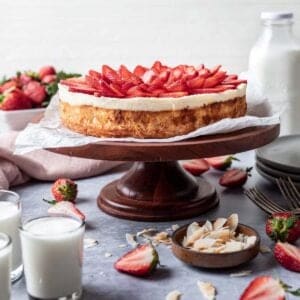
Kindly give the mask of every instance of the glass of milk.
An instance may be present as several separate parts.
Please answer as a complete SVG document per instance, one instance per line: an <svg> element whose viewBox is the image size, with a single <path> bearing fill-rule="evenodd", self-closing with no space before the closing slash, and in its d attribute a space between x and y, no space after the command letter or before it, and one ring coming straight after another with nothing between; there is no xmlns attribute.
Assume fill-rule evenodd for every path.
<svg viewBox="0 0 300 300"><path fill-rule="evenodd" d="M10 293L11 281L10 277L11 267L11 261L12 247L11 238L6 234L0 232L0 299L3 300L9 300L10 298Z"/></svg>
<svg viewBox="0 0 300 300"><path fill-rule="evenodd" d="M45 299L80 299L82 292L82 285L81 281L83 253L83 240L85 228L85 223L81 220L64 216L46 216L28 220L20 229L24 268L28 295L34 298Z"/></svg>
<svg viewBox="0 0 300 300"><path fill-rule="evenodd" d="M0 232L5 233L11 237L12 241L12 267L11 278L12 282L17 280L21 277L23 272L21 246L19 232L19 227L21 224L21 209L20 198L18 194L12 191L0 190Z"/></svg>

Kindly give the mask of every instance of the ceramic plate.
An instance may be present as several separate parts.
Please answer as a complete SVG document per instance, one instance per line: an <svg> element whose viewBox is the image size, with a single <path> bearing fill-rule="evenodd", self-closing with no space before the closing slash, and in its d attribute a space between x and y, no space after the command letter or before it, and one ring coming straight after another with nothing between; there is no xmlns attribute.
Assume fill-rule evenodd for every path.
<svg viewBox="0 0 300 300"><path fill-rule="evenodd" d="M279 170L271 167L265 164L261 161L258 158L256 161L257 166L263 171L271 175L276 177L280 177L284 178L289 177L293 180L291 181L299 181L300 183L300 174L294 173L290 173Z"/></svg>
<svg viewBox="0 0 300 300"><path fill-rule="evenodd" d="M284 136L280 137L273 142L267 145L256 150L256 154L259 159L265 163L273 167L281 170L287 172L291 172L300 173L300 135L291 135L289 136Z"/></svg>
<svg viewBox="0 0 300 300"><path fill-rule="evenodd" d="M273 176L270 174L262 170L258 165L257 163L256 165L255 164L256 168L256 169L259 174L266 179L271 182L275 184L276 184L276 179L280 178L277 176ZM298 181L293 181L293 183L294 183L296 187L300 188L300 182Z"/></svg>

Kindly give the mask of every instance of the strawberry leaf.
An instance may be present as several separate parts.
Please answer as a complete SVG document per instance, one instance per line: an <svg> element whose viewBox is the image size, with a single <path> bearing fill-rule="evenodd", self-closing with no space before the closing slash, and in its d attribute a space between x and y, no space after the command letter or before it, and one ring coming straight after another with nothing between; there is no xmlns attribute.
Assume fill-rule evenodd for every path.
<svg viewBox="0 0 300 300"><path fill-rule="evenodd" d="M0 103L2 103L5 97L3 94L0 94Z"/></svg>

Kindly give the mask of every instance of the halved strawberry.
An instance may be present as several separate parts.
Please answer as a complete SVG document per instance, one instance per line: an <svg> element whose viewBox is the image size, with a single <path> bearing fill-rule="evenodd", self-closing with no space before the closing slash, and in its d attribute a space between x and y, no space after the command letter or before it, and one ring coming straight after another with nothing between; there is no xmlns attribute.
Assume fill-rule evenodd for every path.
<svg viewBox="0 0 300 300"><path fill-rule="evenodd" d="M104 80L100 80L100 89L99 91L101 92L102 96L111 97L118 97L118 96L114 90L114 87L109 84Z"/></svg>
<svg viewBox="0 0 300 300"><path fill-rule="evenodd" d="M194 78L187 81L186 84L190 89L195 90L193 89L198 89L202 88L203 84L204 84L205 78L201 76L198 76Z"/></svg>
<svg viewBox="0 0 300 300"><path fill-rule="evenodd" d="M225 170L229 168L232 164L233 159L234 160L238 161L240 160L231 155L225 155L227 156L222 156L206 158L205 159L209 164L211 166L215 169L220 170Z"/></svg>
<svg viewBox="0 0 300 300"><path fill-rule="evenodd" d="M110 88L116 96L121 98L125 96L125 94L123 94L120 88L117 84L113 83L110 83L109 86Z"/></svg>
<svg viewBox="0 0 300 300"><path fill-rule="evenodd" d="M119 69L119 73L121 78L124 82L131 82L135 84L133 85L137 85L141 83L142 82L141 79L127 69L127 67L123 65L121 65Z"/></svg>
<svg viewBox="0 0 300 300"><path fill-rule="evenodd" d="M134 74L135 75L140 78L141 78L148 69L140 65L137 65L134 70L133 72Z"/></svg>
<svg viewBox="0 0 300 300"><path fill-rule="evenodd" d="M177 98L185 96L189 95L188 94L188 92L184 91L180 91L182 92L167 92L160 94L159 93L159 97L168 97Z"/></svg>
<svg viewBox="0 0 300 300"><path fill-rule="evenodd" d="M213 75L219 71L222 66L220 65L218 65L214 67L210 70L210 74Z"/></svg>
<svg viewBox="0 0 300 300"><path fill-rule="evenodd" d="M85 216L74 204L74 203L67 201L55 202L49 201L45 201L47 202L52 205L51 206L48 210L49 215L58 216L62 215L67 216L69 216L81 219L81 220L85 220Z"/></svg>
<svg viewBox="0 0 300 300"><path fill-rule="evenodd" d="M186 171L187 171L193 175L196 176L198 176L205 172L209 170L210 166L206 160L204 159L194 159L192 160L184 161L182 165Z"/></svg>
<svg viewBox="0 0 300 300"><path fill-rule="evenodd" d="M288 243L277 242L274 248L274 255L277 261L285 268L292 271L299 272L300 272L300 248L296 246L292 245Z"/></svg>
<svg viewBox="0 0 300 300"><path fill-rule="evenodd" d="M206 78L210 76L210 71L204 67L200 70L198 70L198 75L202 77Z"/></svg>
<svg viewBox="0 0 300 300"><path fill-rule="evenodd" d="M136 276L145 276L151 273L156 267L159 262L159 257L157 252L154 247L150 244L141 245L122 256L114 265L115 269L121 272L127 273Z"/></svg>
<svg viewBox="0 0 300 300"><path fill-rule="evenodd" d="M227 76L224 81L224 82L227 81L234 80L238 79L238 75L234 74L230 74L232 75L227 75Z"/></svg>
<svg viewBox="0 0 300 300"><path fill-rule="evenodd" d="M114 70L114 69L107 65L103 65L102 68L102 76L107 80L110 82L120 84L122 83L122 81L117 71Z"/></svg>
<svg viewBox="0 0 300 300"><path fill-rule="evenodd" d="M285 291L280 282L280 281L273 278L269 276L261 276L257 277L252 281L250 283L244 291L240 298L240 300L284 300L285 298Z"/></svg>
<svg viewBox="0 0 300 300"><path fill-rule="evenodd" d="M161 72L162 68L163 67L161 62L159 61L155 61L151 68L155 73L159 74Z"/></svg>
<svg viewBox="0 0 300 300"><path fill-rule="evenodd" d="M219 184L225 187L229 187L230 188L235 187L239 187L244 185L248 178L248 176L251 176L251 172L252 168L247 168L246 170L240 169L231 169L227 171L221 176L219 180Z"/></svg>
<svg viewBox="0 0 300 300"><path fill-rule="evenodd" d="M29 83L23 86L23 90L24 94L30 98L33 102L38 104L42 103L45 99L47 95L45 88L40 82L36 81L30 81Z"/></svg>
<svg viewBox="0 0 300 300"><path fill-rule="evenodd" d="M94 70L89 70L88 74L93 78L97 79L98 80L102 79L102 75L101 73Z"/></svg>
<svg viewBox="0 0 300 300"><path fill-rule="evenodd" d="M143 74L141 78L144 83L149 84L153 81L151 80L154 80L157 76L154 71L150 69L151 70L148 70Z"/></svg>
<svg viewBox="0 0 300 300"><path fill-rule="evenodd" d="M207 78L206 79L203 85L204 88L212 88L219 84L221 82L226 78L226 72L222 72L220 71L215 74L214 75Z"/></svg>

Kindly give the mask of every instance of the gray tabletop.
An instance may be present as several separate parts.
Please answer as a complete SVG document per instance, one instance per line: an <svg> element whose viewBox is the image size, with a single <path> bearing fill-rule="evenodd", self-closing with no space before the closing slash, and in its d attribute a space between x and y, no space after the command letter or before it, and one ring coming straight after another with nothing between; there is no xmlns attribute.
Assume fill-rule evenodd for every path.
<svg viewBox="0 0 300 300"><path fill-rule="evenodd" d="M194 268L187 265L176 259L166 245L157 246L161 263L165 266L159 268L149 277L142 279L119 273L113 268L113 264L119 256L131 248L119 248L118 245L126 243L125 233L134 233L145 228L154 227L160 230L164 230L174 224L183 224L202 219L211 219L221 216L227 216L234 212L238 212L241 222L254 227L261 234L262 244L271 247L272 243L264 233L264 226L266 215L242 194L242 189L232 190L223 189L216 183L221 172L211 171L204 175L210 182L216 184L220 199L220 205L215 209L197 218L179 221L154 223L127 221L115 218L105 214L99 210L96 204L96 198L101 188L110 181L121 176L124 171L123 166L101 176L77 181L79 186L79 208L87 215L87 222L86 237L92 238L99 241L99 245L85 250L83 274L84 299L91 300L97 299L110 300L154 300L165 299L166 294L176 288L183 293L182 300L202 299L196 284L197 280L208 281L212 282L217 289L218 293L217 299L233 300L238 299L244 289L253 277L265 274L280 278L287 283L293 286L300 286L300 277L299 273L290 272L281 267L274 259L272 253L260 254L248 264L232 269L214 271ZM23 206L23 220L45 214L47 210L47 205L41 201L43 197L51 197L50 192L51 183L39 182L31 182L13 189L21 195ZM263 179L253 170L253 175L248 181L246 187L257 185L270 196L276 197L279 201L283 201L276 187ZM26 292L25 280L23 278L12 286L12 300L19 300L28 299ZM234 162L235 166L246 167L254 165L254 151L238 154L240 162ZM252 270L252 274L245 277L231 278L230 274L242 270ZM104 256L107 252L112 253L111 257ZM290 295L288 299L296 299Z"/></svg>

